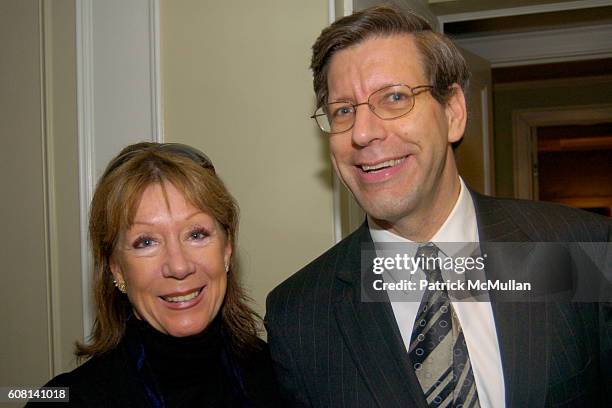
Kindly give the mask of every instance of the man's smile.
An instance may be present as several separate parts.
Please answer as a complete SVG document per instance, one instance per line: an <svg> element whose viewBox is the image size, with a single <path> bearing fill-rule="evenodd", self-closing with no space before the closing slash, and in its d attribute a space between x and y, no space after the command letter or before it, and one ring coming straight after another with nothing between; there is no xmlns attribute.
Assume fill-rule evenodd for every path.
<svg viewBox="0 0 612 408"><path fill-rule="evenodd" d="M411 164L415 162L414 155L410 154L405 156L397 158L380 160L376 162L364 163L354 166L356 175L361 182L370 184L371 183L380 183L388 181L401 171L405 171Z"/></svg>
<svg viewBox="0 0 612 408"><path fill-rule="evenodd" d="M362 169L362 171L370 173L382 170L383 169L395 166L399 164L406 159L406 156L400 158L394 159L390 159L373 163L374 164L362 164L358 166Z"/></svg>

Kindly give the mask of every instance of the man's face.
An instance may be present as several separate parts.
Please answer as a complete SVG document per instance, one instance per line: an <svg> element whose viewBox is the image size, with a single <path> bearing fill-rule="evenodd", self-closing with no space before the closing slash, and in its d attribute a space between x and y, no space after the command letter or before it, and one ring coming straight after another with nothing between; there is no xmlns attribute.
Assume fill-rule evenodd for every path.
<svg viewBox="0 0 612 408"><path fill-rule="evenodd" d="M334 167L338 175L367 213L376 219L395 224L409 217L422 216L436 206L441 191L452 190L458 181L450 143L461 139L465 124L465 106L462 92L458 89L457 96L452 98L447 106L442 106L426 91L416 96L414 108L406 115L396 120L383 120L374 115L365 104L358 107L353 129L342 133L330 135L330 148ZM336 53L331 60L328 73L329 102L348 100L358 104L367 100L370 94L386 86L397 84L405 84L411 86L430 85L423 72L420 54L411 35L397 35L386 37L375 37ZM384 167L373 171L365 171L363 166L373 166L384 162ZM462 105L464 118L456 118Z"/></svg>

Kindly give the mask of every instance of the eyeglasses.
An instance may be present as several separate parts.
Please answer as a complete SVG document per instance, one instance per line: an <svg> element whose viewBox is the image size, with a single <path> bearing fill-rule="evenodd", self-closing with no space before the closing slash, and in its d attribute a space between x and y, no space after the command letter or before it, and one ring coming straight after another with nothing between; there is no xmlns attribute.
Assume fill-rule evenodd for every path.
<svg viewBox="0 0 612 408"><path fill-rule="evenodd" d="M372 113L382 120L391 120L399 118L407 114L414 108L416 96L423 92L433 89L433 86L427 85L412 87L402 84L397 84L384 87L372 93L365 102L354 104L349 101L337 101L325 104L317 108L311 118L316 121L321 130L329 134L335 134L345 132L349 130L354 126L357 107L363 105L367 105Z"/></svg>

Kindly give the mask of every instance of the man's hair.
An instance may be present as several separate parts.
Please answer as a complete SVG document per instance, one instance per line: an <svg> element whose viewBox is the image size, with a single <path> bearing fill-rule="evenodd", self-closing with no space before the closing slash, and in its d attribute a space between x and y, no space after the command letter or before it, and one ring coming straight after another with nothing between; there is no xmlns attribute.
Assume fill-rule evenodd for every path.
<svg viewBox="0 0 612 408"><path fill-rule="evenodd" d="M314 75L313 82L318 107L327 103L328 93L327 75L331 59L336 52L358 44L373 37L386 37L394 35L412 35L420 53L422 67L425 77L433 87L431 94L440 103L445 105L453 93L451 86L456 82L466 94L470 75L466 62L457 48L448 37L433 31L431 25L423 18L416 14L410 13L404 13L394 6L385 5L368 8L337 20L322 31L312 48L313 52L311 66ZM408 84L414 86L420 84Z"/></svg>

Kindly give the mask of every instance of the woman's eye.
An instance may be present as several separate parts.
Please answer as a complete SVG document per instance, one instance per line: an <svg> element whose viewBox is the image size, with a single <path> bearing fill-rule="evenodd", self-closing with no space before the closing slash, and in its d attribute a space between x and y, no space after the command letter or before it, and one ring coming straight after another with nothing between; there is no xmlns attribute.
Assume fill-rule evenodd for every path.
<svg viewBox="0 0 612 408"><path fill-rule="evenodd" d="M133 244L132 243L133 248L139 249L140 248L147 248L152 246L155 242L153 238L144 236L136 239Z"/></svg>
<svg viewBox="0 0 612 408"><path fill-rule="evenodd" d="M193 240L202 240L206 238L210 235L207 230L203 229L198 229L191 231L189 235L189 238Z"/></svg>

